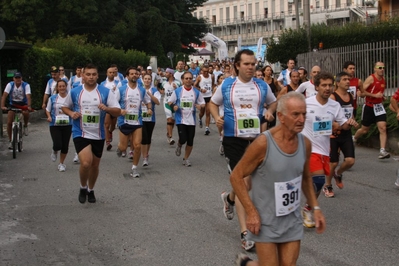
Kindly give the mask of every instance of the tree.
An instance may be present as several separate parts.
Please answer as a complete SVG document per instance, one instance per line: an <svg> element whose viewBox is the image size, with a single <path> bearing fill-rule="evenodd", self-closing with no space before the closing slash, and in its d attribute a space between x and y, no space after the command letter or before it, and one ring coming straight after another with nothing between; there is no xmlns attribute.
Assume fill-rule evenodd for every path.
<svg viewBox="0 0 399 266"><path fill-rule="evenodd" d="M191 43L200 43L200 38L209 30L206 21L192 16L192 12L207 0L148 0L144 1L132 0L119 1L115 0L60 0L56 1L34 0L2 0L0 4L0 22L6 33L8 39L23 40L33 43L56 37L64 37L74 35L85 35L90 42L109 44L116 48L140 50L152 55L165 56L168 51L179 52L190 52L190 50L182 49L182 44L187 46Z"/></svg>

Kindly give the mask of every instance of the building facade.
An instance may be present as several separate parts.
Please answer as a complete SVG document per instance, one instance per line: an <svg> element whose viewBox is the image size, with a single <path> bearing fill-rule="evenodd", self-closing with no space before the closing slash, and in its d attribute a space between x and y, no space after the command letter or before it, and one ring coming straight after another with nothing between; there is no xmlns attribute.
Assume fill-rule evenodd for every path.
<svg viewBox="0 0 399 266"><path fill-rule="evenodd" d="M260 37L267 38L273 36L278 37L284 29L289 28L295 29L297 25L294 0L210 0L193 12L193 15L198 18L206 18L211 28L211 33L225 41L228 47L229 56L231 57L235 54L237 47L237 40L240 35L242 39L242 45L255 45ZM325 23L328 25L343 25L348 22L354 21L369 22L378 13L376 0L310 0L310 15L312 24L319 23ZM299 25L303 25L303 0L298 0Z"/></svg>

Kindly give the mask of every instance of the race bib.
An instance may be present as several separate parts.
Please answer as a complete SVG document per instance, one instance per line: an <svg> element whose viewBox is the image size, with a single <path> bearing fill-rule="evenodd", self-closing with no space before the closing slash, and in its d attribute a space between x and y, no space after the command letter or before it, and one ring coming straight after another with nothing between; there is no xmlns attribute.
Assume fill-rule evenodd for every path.
<svg viewBox="0 0 399 266"><path fill-rule="evenodd" d="M316 115L315 120L313 123L313 135L316 136L331 135L332 133L332 122L329 117L321 117L317 116Z"/></svg>
<svg viewBox="0 0 399 266"><path fill-rule="evenodd" d="M296 178L290 181L286 182L274 182L275 192L276 212L276 216L284 216L289 214L294 211L300 206L301 196L301 190L302 174Z"/></svg>
<svg viewBox="0 0 399 266"><path fill-rule="evenodd" d="M386 114L385 108L384 107L382 103L378 103L380 104L373 104L373 108L375 116L378 116Z"/></svg>
<svg viewBox="0 0 399 266"><path fill-rule="evenodd" d="M82 122L84 127L99 127L100 114L100 110L98 107L94 107L85 107L83 110Z"/></svg>
<svg viewBox="0 0 399 266"><path fill-rule="evenodd" d="M259 134L260 132L260 120L258 116L255 112L254 110L250 109L246 110L238 110L237 112L237 116L238 118L236 123L237 135L239 137L244 135L253 134Z"/></svg>
<svg viewBox="0 0 399 266"><path fill-rule="evenodd" d="M148 113L148 109L146 105L144 104L142 104L142 121L149 122L151 122L152 119L152 115L149 115Z"/></svg>
<svg viewBox="0 0 399 266"><path fill-rule="evenodd" d="M64 114L60 114L55 117L55 125L60 126L65 126L69 125L69 116L68 116Z"/></svg>
<svg viewBox="0 0 399 266"><path fill-rule="evenodd" d="M356 101L356 90L357 92L356 86L350 86L348 90L348 92L352 94L354 100L355 99Z"/></svg>
<svg viewBox="0 0 399 266"><path fill-rule="evenodd" d="M344 114L346 118L346 119L350 119L353 115L353 112L354 108L352 107L343 107Z"/></svg>
<svg viewBox="0 0 399 266"><path fill-rule="evenodd" d="M191 110L193 108L193 104L192 100L188 99L182 98L180 102L180 108L184 110Z"/></svg>
<svg viewBox="0 0 399 266"><path fill-rule="evenodd" d="M129 113L125 114L125 120L124 122L130 125L138 125L139 123L138 119L139 117L138 113L134 112Z"/></svg>

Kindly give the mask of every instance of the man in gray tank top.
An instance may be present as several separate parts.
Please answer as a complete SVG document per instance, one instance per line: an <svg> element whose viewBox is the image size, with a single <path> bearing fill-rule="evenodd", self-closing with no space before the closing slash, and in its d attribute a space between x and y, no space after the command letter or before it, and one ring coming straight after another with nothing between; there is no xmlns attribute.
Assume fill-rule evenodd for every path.
<svg viewBox="0 0 399 266"><path fill-rule="evenodd" d="M300 133L304 127L306 112L306 105L304 95L294 92L290 92L279 99L277 107L277 114L280 124L262 134L251 143L245 153L232 172L230 179L233 188L244 208L247 215L246 224L249 231L249 238L256 242L256 250L259 262L253 261L247 256L243 254L237 255L236 265L295 265L299 256L300 242L303 237L303 228L300 210L301 192L305 195L307 201L314 211L314 219L317 233L322 233L325 229L325 219L318 204L314 191L312 179L310 175L309 163L312 146L310 140ZM252 175L251 197L243 178Z"/></svg>

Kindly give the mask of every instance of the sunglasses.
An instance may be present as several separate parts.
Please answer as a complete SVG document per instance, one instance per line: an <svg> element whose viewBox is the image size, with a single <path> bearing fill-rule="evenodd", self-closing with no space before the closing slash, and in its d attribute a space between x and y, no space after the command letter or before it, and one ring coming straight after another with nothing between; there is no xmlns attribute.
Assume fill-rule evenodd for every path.
<svg viewBox="0 0 399 266"><path fill-rule="evenodd" d="M374 68L378 69L382 70L380 69L385 69L385 67L383 66L379 66Z"/></svg>

